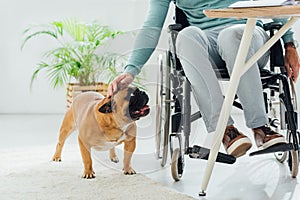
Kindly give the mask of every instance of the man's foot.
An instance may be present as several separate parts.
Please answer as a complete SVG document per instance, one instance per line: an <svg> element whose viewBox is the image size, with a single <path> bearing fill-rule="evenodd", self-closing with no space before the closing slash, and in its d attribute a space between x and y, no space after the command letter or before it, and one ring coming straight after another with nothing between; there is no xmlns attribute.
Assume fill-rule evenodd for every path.
<svg viewBox="0 0 300 200"><path fill-rule="evenodd" d="M224 136L222 141L225 149L229 155L231 155L235 157L239 157L246 154L247 151L251 148L252 144L250 139L246 136L240 132L232 125L227 127L225 131Z"/></svg>
<svg viewBox="0 0 300 200"><path fill-rule="evenodd" d="M256 143L257 147L261 149L265 149L276 144L283 143L287 143L283 135L280 134L272 130L269 126L265 125L257 128L253 128L252 131L254 132L254 136Z"/></svg>

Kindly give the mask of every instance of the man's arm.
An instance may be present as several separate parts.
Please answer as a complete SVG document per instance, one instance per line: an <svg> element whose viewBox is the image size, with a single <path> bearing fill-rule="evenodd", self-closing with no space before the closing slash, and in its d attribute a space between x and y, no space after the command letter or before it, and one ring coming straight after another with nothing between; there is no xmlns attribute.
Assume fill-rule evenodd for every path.
<svg viewBox="0 0 300 200"><path fill-rule="evenodd" d="M297 79L298 78L300 65L299 58L297 50L297 43L294 39L294 33L292 29L289 29L282 37L282 39L284 43L285 53L285 66L288 73L288 77L292 79L294 83ZM284 25L287 21L289 19L283 18L281 19L273 19L274 22L279 22L283 24Z"/></svg>
<svg viewBox="0 0 300 200"><path fill-rule="evenodd" d="M171 0L151 0L150 5L147 16L140 31L139 31L137 36L135 40L134 47L130 55L128 63L125 67L124 73L116 77L109 86L108 89L107 96L111 96L114 92L121 88L126 87L131 84L134 79L136 75L140 73L141 69L148 60L157 46L160 36L162 28L166 18Z"/></svg>
<svg viewBox="0 0 300 200"><path fill-rule="evenodd" d="M128 63L125 68L125 72L131 73L134 77L140 72L142 67L148 60L157 46L160 36L162 28L166 18L171 0L150 0L150 7L146 18L140 31L139 31L135 41L133 50L131 53Z"/></svg>

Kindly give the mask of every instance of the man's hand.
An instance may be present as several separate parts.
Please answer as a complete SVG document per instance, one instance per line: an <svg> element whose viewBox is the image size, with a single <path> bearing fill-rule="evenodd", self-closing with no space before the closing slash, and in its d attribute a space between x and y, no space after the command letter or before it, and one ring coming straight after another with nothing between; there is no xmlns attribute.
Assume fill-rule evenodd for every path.
<svg viewBox="0 0 300 200"><path fill-rule="evenodd" d="M128 73L124 73L119 75L110 83L110 85L108 87L107 97L112 96L114 92L115 92L128 86L133 82L134 78L132 74Z"/></svg>
<svg viewBox="0 0 300 200"><path fill-rule="evenodd" d="M300 63L297 51L297 49L293 47L287 47L285 50L285 66L287 70L288 74L288 77L292 79L294 83L297 79L299 74Z"/></svg>

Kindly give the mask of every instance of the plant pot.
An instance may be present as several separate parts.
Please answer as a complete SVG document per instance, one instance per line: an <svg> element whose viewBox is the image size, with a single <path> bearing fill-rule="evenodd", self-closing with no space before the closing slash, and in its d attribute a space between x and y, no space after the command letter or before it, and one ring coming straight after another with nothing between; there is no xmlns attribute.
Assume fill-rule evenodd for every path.
<svg viewBox="0 0 300 200"><path fill-rule="evenodd" d="M67 92L66 96L67 104L67 108L70 108L70 106L72 103L74 98L78 95L84 92L91 91L99 92L101 94L105 96L107 92L108 87L108 83L98 82L94 85L85 86L81 86L77 83L68 83L67 86Z"/></svg>

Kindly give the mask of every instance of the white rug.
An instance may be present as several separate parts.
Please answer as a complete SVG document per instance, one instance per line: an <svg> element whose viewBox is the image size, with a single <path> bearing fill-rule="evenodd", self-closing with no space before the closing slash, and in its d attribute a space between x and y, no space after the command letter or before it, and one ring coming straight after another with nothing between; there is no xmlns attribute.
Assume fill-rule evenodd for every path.
<svg viewBox="0 0 300 200"><path fill-rule="evenodd" d="M125 176L120 171L107 168L98 162L94 162L94 169L96 172L96 178L88 180L80 178L83 169L79 150L77 146L68 144L68 147L64 149L63 153L62 162L58 163L50 161L54 150L54 145L40 147L16 149L8 149L0 150L1 159L0 164L0 200L33 200L37 199L46 200L68 199L72 200L76 199L81 200L92 200L96 199L103 200L122 199L126 200L143 199L141 200L150 199L157 200L168 199L177 200L194 199L185 195L161 185L141 174L137 174L132 176Z"/></svg>

